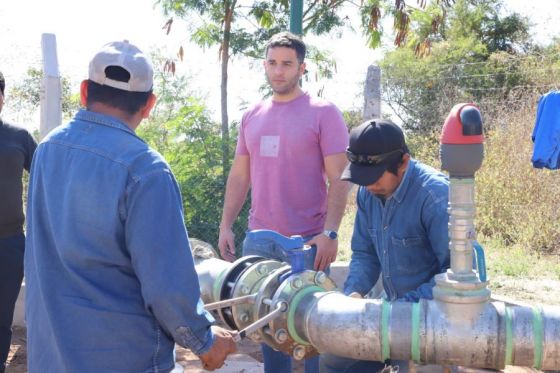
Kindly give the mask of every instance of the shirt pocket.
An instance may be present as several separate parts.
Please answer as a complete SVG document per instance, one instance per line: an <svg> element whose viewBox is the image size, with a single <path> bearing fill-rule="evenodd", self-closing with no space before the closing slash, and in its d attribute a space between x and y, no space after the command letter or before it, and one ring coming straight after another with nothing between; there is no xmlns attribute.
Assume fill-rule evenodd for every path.
<svg viewBox="0 0 560 373"><path fill-rule="evenodd" d="M399 273L410 274L416 274L428 270L432 265L434 260L434 256L427 241L422 236L411 236L403 238L392 236L391 241L393 250L391 250L396 268Z"/></svg>

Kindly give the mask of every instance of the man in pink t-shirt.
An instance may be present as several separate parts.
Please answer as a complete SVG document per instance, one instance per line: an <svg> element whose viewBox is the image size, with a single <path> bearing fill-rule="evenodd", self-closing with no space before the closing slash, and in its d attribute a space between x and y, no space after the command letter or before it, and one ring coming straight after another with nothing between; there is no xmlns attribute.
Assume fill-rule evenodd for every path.
<svg viewBox="0 0 560 373"><path fill-rule="evenodd" d="M334 105L324 100L311 97L300 88L299 81L305 71L305 44L295 35L285 32L273 36L266 45L265 73L273 93L272 98L260 102L248 110L243 116L234 161L228 178L218 244L222 257L230 262L235 259L234 235L231 228L242 207L248 192L251 187L251 207L248 225L250 230L259 229L273 230L287 236L300 235L311 245L317 246L313 265L315 270L325 270L336 258L338 248L337 233L345 208L350 184L339 179L347 163L345 152L348 145L348 131L340 112ZM243 255L252 254L283 260L283 252L273 244L253 242L246 238L243 245ZM264 351L265 372L289 372L290 368ZM319 369L309 369L306 363L306 372L313 372Z"/></svg>

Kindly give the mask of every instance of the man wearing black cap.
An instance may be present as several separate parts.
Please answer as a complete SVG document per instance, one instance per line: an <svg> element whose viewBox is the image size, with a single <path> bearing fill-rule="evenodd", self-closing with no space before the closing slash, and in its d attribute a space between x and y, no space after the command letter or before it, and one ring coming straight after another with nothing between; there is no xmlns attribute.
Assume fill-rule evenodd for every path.
<svg viewBox="0 0 560 373"><path fill-rule="evenodd" d="M381 274L387 300L417 302L420 298L431 299L435 275L446 271L450 262L448 243L448 178L443 174L411 158L402 130L390 121L375 119L366 122L351 131L347 157L350 162L341 178L360 185L357 195L357 210L351 246L352 254L348 276L344 286L345 295L364 297L375 284ZM339 372L376 372L384 367L384 362L360 361L326 354L321 356L321 373Z"/></svg>
<svg viewBox="0 0 560 373"><path fill-rule="evenodd" d="M0 117L0 372L4 372L6 359L10 348L12 331L11 327L13 318L15 304L19 293L23 275L23 261L25 241L23 230L24 215L22 205L22 178L24 169L29 171L33 154L37 145L34 139L25 129L6 123ZM5 79L0 71L0 113L4 103Z"/></svg>

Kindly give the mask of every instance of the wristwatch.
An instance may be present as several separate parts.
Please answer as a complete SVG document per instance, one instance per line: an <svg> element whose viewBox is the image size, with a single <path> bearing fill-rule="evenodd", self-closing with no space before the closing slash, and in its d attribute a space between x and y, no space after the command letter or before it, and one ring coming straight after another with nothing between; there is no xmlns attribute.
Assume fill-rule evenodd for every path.
<svg viewBox="0 0 560 373"><path fill-rule="evenodd" d="M323 234L332 240L336 240L338 236L338 233L335 231L329 230L325 230L324 229Z"/></svg>

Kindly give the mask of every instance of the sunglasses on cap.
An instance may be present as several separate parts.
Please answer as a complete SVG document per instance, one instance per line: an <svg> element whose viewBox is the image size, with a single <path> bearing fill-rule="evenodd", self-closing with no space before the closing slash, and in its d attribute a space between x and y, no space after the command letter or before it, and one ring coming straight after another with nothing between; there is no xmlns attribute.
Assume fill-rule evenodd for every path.
<svg viewBox="0 0 560 373"><path fill-rule="evenodd" d="M386 153L375 155L368 155L356 154L352 152L347 148L346 152L346 156L349 161L354 164L370 166L375 166L383 162L392 156L398 154L404 154L403 149L397 149Z"/></svg>

